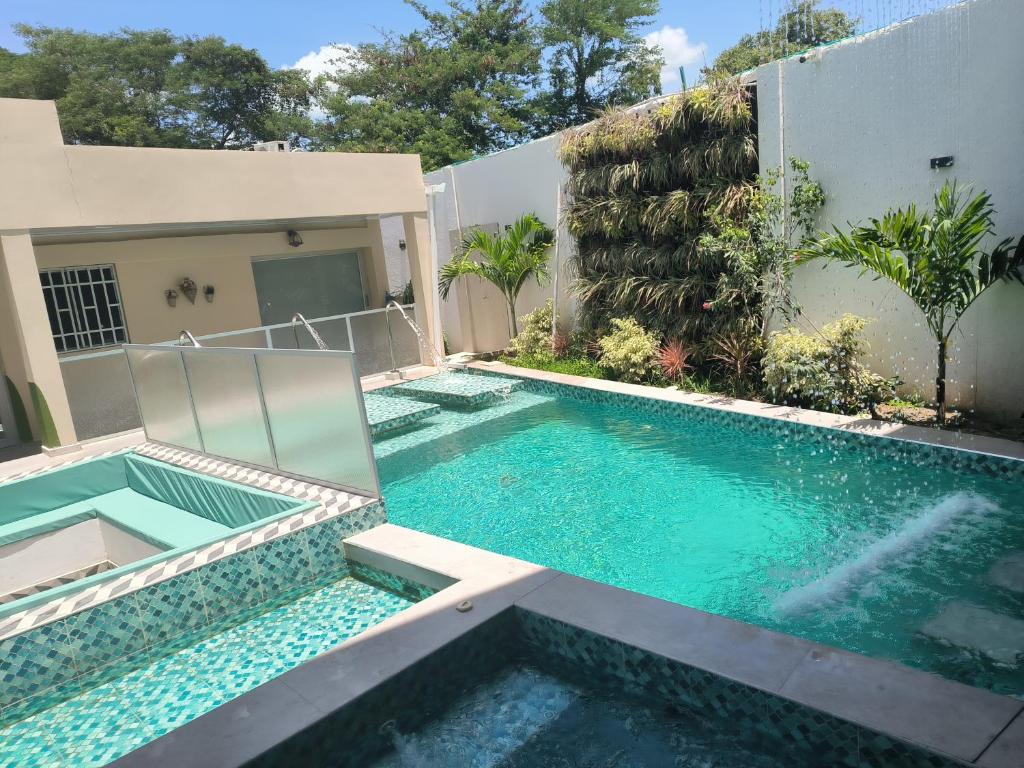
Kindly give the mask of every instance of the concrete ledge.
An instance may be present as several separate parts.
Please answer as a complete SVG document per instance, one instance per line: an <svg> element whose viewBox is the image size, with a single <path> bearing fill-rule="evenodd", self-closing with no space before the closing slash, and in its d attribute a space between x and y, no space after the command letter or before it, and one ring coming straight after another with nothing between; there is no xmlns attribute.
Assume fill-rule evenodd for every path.
<svg viewBox="0 0 1024 768"><path fill-rule="evenodd" d="M561 575L517 602L517 607L569 624L791 700L861 726L967 762L974 761L1024 707L1024 702L947 680L905 666L877 660L569 575Z"/></svg>
<svg viewBox="0 0 1024 768"><path fill-rule="evenodd" d="M498 362L472 362L467 365L471 369L599 391L677 403L806 425L969 451L1024 461L1024 443L945 430L895 424L867 418L834 414L714 395L705 395L655 387L623 383L517 367Z"/></svg>

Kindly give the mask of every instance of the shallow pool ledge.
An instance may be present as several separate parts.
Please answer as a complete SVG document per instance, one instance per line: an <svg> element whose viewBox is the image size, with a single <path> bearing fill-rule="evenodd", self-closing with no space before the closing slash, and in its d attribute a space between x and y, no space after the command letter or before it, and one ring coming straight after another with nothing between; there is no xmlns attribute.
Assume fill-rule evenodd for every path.
<svg viewBox="0 0 1024 768"><path fill-rule="evenodd" d="M794 424L838 430L863 435L902 440L929 445L965 450L1009 459L1024 460L1024 443L1010 440L953 431L897 424L868 418L828 413L781 405L739 399L721 395L712 395L684 392L679 390L598 379L518 367L498 362L478 362L468 364L469 368L480 373L508 376L613 394L631 396L777 420Z"/></svg>

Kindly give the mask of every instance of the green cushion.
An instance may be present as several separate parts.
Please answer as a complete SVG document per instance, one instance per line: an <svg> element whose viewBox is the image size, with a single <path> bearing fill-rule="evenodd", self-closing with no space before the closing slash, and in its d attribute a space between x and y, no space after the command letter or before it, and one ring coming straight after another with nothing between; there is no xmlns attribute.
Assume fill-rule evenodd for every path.
<svg viewBox="0 0 1024 768"><path fill-rule="evenodd" d="M0 526L0 547L60 529L97 517L97 512L90 501L78 502L30 517L17 520Z"/></svg>
<svg viewBox="0 0 1024 768"><path fill-rule="evenodd" d="M108 457L83 461L66 467L48 471L29 478L0 484L0 526L59 509L95 496L127 486L124 455L113 455Z"/></svg>
<svg viewBox="0 0 1024 768"><path fill-rule="evenodd" d="M99 513L99 517L160 548L171 549L199 544L209 539L230 534L231 528L141 494L129 488L124 488L92 499L91 503Z"/></svg>

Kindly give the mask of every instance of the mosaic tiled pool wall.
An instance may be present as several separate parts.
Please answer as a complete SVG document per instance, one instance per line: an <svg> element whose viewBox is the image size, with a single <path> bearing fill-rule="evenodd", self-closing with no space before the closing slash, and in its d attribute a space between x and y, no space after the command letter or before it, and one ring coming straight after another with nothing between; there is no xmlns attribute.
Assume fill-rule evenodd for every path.
<svg viewBox="0 0 1024 768"><path fill-rule="evenodd" d="M686 717L711 717L744 740L757 739L784 757L785 764L891 768L962 768L963 764L925 751L796 703L578 628L517 608L506 611L368 692L324 721L279 745L249 765L260 768L283 768L296 765L351 768L371 764L392 749L391 733L412 734L441 715L465 692L497 675L510 664L525 663L585 688L600 687Z"/></svg>
<svg viewBox="0 0 1024 768"><path fill-rule="evenodd" d="M826 445L833 449L869 450L876 454L901 462L912 462L920 466L934 467L977 472L1012 481L1024 481L1024 461L1016 460L968 450L916 442L889 436L875 435L798 423L779 419L635 395L603 391L580 386L524 378L521 390L552 396L567 397L586 402L629 408L649 414L699 420L703 422L765 433L779 438ZM505 377L515 374L468 368L473 375Z"/></svg>
<svg viewBox="0 0 1024 768"><path fill-rule="evenodd" d="M250 547L160 581L107 599L93 606L0 640L0 724L22 719L80 691L99 685L151 660L156 653L168 653L197 641L197 635L216 633L291 600L300 594L335 581L349 572L341 540L386 521L382 504L374 503ZM423 588L391 577L382 587L421 597ZM378 583L385 577L362 567L358 576Z"/></svg>
<svg viewBox="0 0 1024 768"><path fill-rule="evenodd" d="M321 722L289 739L248 764L246 768L292 768L296 766L342 768L362 768L373 763L393 748L391 729L404 733L412 733L443 713L469 688L492 677L515 660L518 649L518 621L509 609L460 637L367 692Z"/></svg>
<svg viewBox="0 0 1024 768"><path fill-rule="evenodd" d="M562 677L574 678L581 683L620 687L627 692L641 697L649 704L653 698L678 711L717 717L743 734L757 733L782 749L791 763L856 768L962 768L962 762L942 757L789 700L615 640L516 607L521 638L529 650L527 658L544 660L542 666L557 669Z"/></svg>

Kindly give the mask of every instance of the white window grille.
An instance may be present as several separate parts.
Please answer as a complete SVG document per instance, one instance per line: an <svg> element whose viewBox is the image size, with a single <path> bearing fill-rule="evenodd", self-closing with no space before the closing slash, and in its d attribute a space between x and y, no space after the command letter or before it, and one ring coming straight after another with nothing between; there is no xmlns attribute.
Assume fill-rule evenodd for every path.
<svg viewBox="0 0 1024 768"><path fill-rule="evenodd" d="M121 300L113 265L93 265L58 269L41 270L40 277L55 346L59 353L126 343L127 336Z"/></svg>

